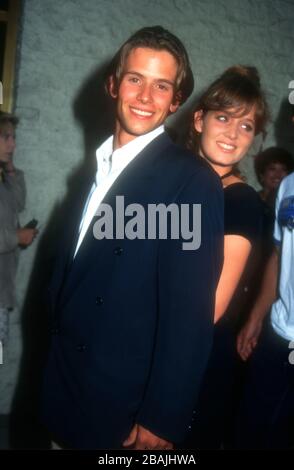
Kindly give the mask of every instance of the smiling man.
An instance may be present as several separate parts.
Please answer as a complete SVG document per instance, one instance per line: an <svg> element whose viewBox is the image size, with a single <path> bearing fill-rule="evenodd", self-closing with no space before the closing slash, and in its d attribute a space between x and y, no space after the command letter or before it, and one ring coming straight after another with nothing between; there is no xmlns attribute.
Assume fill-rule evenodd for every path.
<svg viewBox="0 0 294 470"><path fill-rule="evenodd" d="M116 104L115 131L97 150L97 171L95 181L79 212L73 211L73 228L70 241L68 229L61 245L55 271L51 282L49 303L52 314L52 341L45 372L42 400L42 419L52 433L53 440L63 447L90 449L131 447L137 449L171 449L175 443L181 441L188 430L192 418L193 408L211 345L215 291L222 264L223 198L218 178L208 166L183 149L173 144L164 130L164 122L192 93L193 79L186 50L178 38L161 27L142 28L127 40L110 63L106 79L106 89ZM184 204L192 210L193 203L202 206L201 232L203 241L197 250L183 251L181 237L165 239L94 239L93 230L97 211L102 202L112 207L117 225L120 216L115 207L116 196L124 196L126 205L139 204L147 210L149 204Z"/></svg>

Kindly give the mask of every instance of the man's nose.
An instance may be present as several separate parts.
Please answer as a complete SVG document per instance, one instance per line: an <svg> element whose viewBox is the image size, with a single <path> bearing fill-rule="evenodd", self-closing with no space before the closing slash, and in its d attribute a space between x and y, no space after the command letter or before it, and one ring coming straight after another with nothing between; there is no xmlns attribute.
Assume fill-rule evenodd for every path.
<svg viewBox="0 0 294 470"><path fill-rule="evenodd" d="M148 103L152 101L152 86L148 84L143 84L137 96L137 99L143 103Z"/></svg>

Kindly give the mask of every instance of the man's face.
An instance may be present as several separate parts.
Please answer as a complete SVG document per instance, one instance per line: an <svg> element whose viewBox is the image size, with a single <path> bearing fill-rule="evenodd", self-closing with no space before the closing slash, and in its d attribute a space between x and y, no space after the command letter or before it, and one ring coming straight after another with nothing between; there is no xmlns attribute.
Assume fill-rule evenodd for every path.
<svg viewBox="0 0 294 470"><path fill-rule="evenodd" d="M5 124L0 130L0 163L7 163L12 159L13 153L15 149L15 131L13 125L9 123Z"/></svg>
<svg viewBox="0 0 294 470"><path fill-rule="evenodd" d="M148 48L143 48L139 47L131 51L126 61L123 72L121 81L116 91L113 80L110 81L110 93L112 97L117 99L116 107L116 138L119 147L134 139L138 136L148 133L163 124L169 114L174 112L178 109L179 101L175 99L175 87L178 68L178 64L172 54L164 50L155 50Z"/></svg>

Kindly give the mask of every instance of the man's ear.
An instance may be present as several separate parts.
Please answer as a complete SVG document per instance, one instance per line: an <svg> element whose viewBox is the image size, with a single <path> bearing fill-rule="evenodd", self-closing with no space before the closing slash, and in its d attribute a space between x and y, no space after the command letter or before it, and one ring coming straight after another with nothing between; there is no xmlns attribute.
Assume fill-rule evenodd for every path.
<svg viewBox="0 0 294 470"><path fill-rule="evenodd" d="M115 99L117 98L117 90L116 81L113 75L111 75L108 80L108 92L111 97Z"/></svg>
<svg viewBox="0 0 294 470"><path fill-rule="evenodd" d="M202 133L203 127L203 111L201 110L199 110L194 113L194 127L197 133Z"/></svg>
<svg viewBox="0 0 294 470"><path fill-rule="evenodd" d="M182 100L182 96L180 91L178 91L175 95L173 99L173 101L171 105L170 106L170 112L171 114L176 112L178 109L180 105Z"/></svg>

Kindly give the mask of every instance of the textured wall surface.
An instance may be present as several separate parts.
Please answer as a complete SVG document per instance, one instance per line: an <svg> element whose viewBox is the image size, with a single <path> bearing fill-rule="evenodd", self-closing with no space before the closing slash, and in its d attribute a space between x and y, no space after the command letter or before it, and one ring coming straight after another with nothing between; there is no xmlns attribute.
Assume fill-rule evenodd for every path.
<svg viewBox="0 0 294 470"><path fill-rule="evenodd" d="M103 65L129 35L143 25L160 24L174 32L183 40L190 54L196 81L195 94L226 68L235 63L252 64L258 67L272 110L273 118L277 123L270 126L265 146L277 143L293 149L293 140L285 120L284 103L289 94L288 85L294 78L293 44L294 40L294 4L291 0L175 0L46 0L25 0L20 41L17 87L16 111L21 120L17 135L16 164L25 171L28 190L26 209L21 218L23 223L35 216L40 222L40 235L36 244L22 253L17 279L18 307L12 314L10 342L4 357L4 365L0 365L0 414L7 413L16 405L24 389L29 403L33 402L36 396L30 381L38 378L38 368L42 362L41 346L45 344L42 337L46 315L40 305L41 287L50 270L51 252L54 240L58 237L58 226L67 196L75 187L85 163L90 164L93 157L93 149L108 131L108 121L105 127L105 106L99 90ZM252 169L252 159L248 157L244 167L250 181L255 184Z"/></svg>

